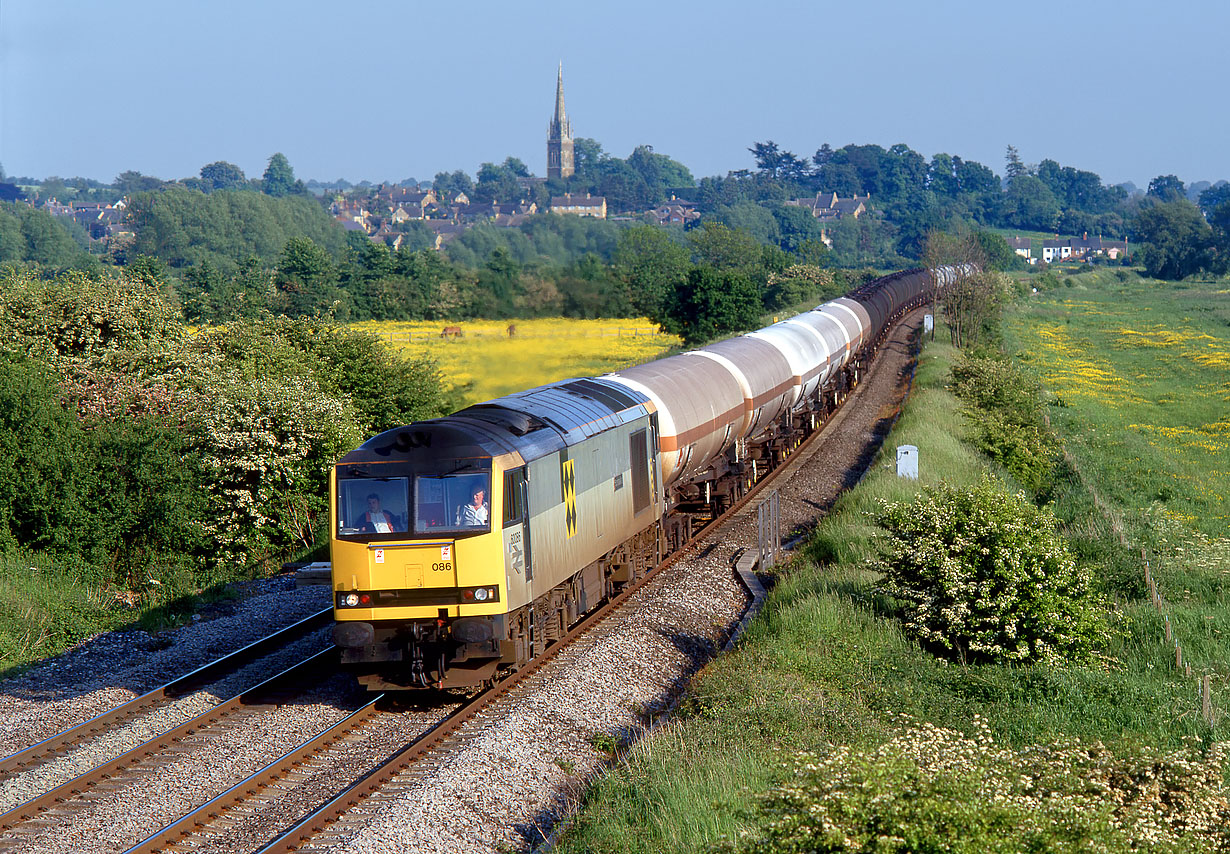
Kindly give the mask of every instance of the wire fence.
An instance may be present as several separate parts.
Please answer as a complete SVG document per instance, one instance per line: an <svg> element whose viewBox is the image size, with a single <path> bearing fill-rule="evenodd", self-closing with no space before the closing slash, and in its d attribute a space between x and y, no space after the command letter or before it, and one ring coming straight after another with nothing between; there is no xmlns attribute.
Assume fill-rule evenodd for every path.
<svg viewBox="0 0 1230 854"><path fill-rule="evenodd" d="M1166 609L1166 601L1153 575L1149 560L1145 550L1141 549L1141 558L1144 565L1144 575L1151 602L1162 616L1165 647L1173 649L1175 669L1185 678L1190 679L1195 675L1197 695L1203 719L1210 725L1221 716L1212 703L1212 677L1211 673L1194 674L1191 664L1185 660L1183 648L1169 614L1165 613Z"/></svg>
<svg viewBox="0 0 1230 854"><path fill-rule="evenodd" d="M557 339L565 336L544 332L519 332L514 328L500 331L487 329L468 330L464 327L455 327L449 326L438 330L390 332L383 331L374 333L378 338L390 344L400 344L425 343L435 341L474 338L526 340ZM566 337L607 338L631 338L654 337L664 334L656 327L644 326L642 327L621 327L591 331L580 333L570 331Z"/></svg>

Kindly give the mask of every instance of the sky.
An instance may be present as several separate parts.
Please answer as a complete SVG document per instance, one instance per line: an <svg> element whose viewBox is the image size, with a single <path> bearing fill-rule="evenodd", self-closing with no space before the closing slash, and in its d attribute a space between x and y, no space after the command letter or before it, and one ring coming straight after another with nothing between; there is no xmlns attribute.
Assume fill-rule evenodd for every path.
<svg viewBox="0 0 1230 854"><path fill-rule="evenodd" d="M697 178L755 166L747 147L768 139L804 158L822 145L904 143L927 157L942 151L981 162L1002 175L1007 145L1015 145L1026 164L1046 159L1098 173L1107 184L1131 181L1144 188L1155 175L1175 174L1185 182L1230 179L1230 114L1225 101L1230 55L1221 45L1230 29L1230 4L1220 0L1076 0L1014 4L985 0L815 0L811 2L650 0L427 3L405 0L0 0L0 164L9 176L112 179L127 169L168 180L196 176L203 165L223 159L259 178L273 152L284 152L300 179L401 181L518 157L536 174L545 174L545 141L560 61L574 136L597 139L608 153L623 157L643 143L686 164Z"/></svg>

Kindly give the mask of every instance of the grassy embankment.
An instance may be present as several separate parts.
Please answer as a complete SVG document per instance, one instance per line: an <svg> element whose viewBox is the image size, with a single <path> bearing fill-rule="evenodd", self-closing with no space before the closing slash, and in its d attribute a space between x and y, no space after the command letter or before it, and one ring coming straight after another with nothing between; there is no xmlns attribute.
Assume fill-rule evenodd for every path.
<svg viewBox="0 0 1230 854"><path fill-rule="evenodd" d="M677 337L661 333L655 324L644 318L589 320L548 318L544 319L448 322L362 322L353 327L380 335L398 351L420 355L427 352L437 360L448 387L456 391L466 405L570 377L593 376L652 359L680 343ZM442 339L443 327L459 325L465 337ZM515 335L508 335L509 325L515 326Z"/></svg>
<svg viewBox="0 0 1230 854"><path fill-rule="evenodd" d="M869 476L839 504L781 576L737 651L713 663L695 679L678 713L625 755L593 788L557 850L565 852L703 851L766 825L757 798L790 777L785 764L804 749L824 758L844 749L863 756L864 790L899 773L901 766L879 766L876 751L900 733L904 716L971 736L973 752L991 753L978 736L984 722L999 749L1017 751L1072 739L1107 745L1109 760L1138 761L1142 752L1224 741L1230 733L1230 691L1214 690L1221 716L1211 728L1201 719L1194 681L1173 670L1173 651L1162 640L1162 617L1146 599L1137 545L1146 543L1188 660L1197 671L1223 677L1230 658L1230 618L1224 589L1230 565L1225 502L1230 479L1225 420L1229 347L1227 293L1132 280L1125 285L1110 273L1079 277L1078 287L1034 295L1011 312L1009 341L1067 405L1047 407L1071 455L1053 494L1063 533L1080 560L1094 567L1118 628L1098 668L948 664L904 637L865 566L873 551L871 515L880 499L905 500L920 487L896 478L891 465L897 444L919 446L923 481L971 484L988 471L1005 478L962 440L969 427L945 384L955 351L939 339L926 345L916 376L914 394ZM919 785L915 807L929 814L952 815L954 837L986 816L986 804L965 802L927 803L932 779L906 777ZM1078 790L1100 777L1086 757L1082 771L1060 763L1057 774ZM1142 785L1160 810L1168 769ZM1090 809L1060 804L1078 824ZM918 754L932 757L943 750L934 742Z"/></svg>

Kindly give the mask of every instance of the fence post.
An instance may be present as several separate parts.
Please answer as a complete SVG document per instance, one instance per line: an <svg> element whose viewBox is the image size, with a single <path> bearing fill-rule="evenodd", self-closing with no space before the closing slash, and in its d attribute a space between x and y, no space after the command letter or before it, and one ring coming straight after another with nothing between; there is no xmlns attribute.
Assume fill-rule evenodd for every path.
<svg viewBox="0 0 1230 854"><path fill-rule="evenodd" d="M1201 694L1202 714L1206 722L1211 725L1213 717L1211 699L1211 679L1210 675L1206 674L1202 677L1201 684Z"/></svg>
<svg viewBox="0 0 1230 854"><path fill-rule="evenodd" d="M779 494L775 489L768 497L759 504L757 509L759 565L762 570L774 567L781 544Z"/></svg>

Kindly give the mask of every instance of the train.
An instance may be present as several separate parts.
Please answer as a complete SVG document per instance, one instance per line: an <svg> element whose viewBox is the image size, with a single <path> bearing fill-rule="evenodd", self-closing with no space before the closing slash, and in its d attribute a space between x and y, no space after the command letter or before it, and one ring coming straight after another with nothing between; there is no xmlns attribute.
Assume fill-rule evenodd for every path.
<svg viewBox="0 0 1230 854"><path fill-rule="evenodd" d="M896 318L926 302L965 271L965 267L905 270L870 282L843 296L756 331L605 375L564 380L467 407L449 416L410 424L376 435L335 463L330 479L333 636L342 664L369 690L479 688L526 664L587 613L686 543L694 529L735 502L842 403Z"/></svg>

